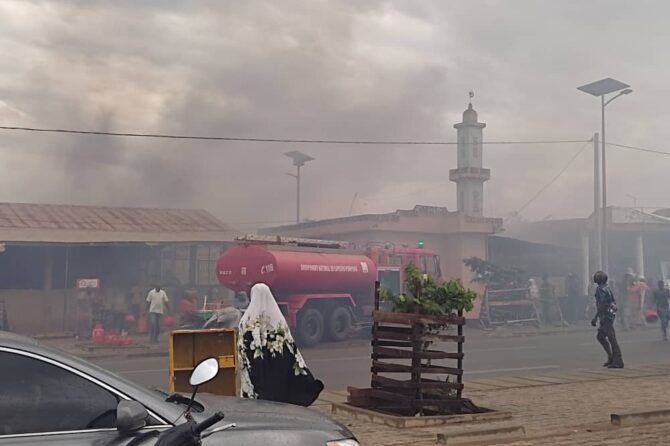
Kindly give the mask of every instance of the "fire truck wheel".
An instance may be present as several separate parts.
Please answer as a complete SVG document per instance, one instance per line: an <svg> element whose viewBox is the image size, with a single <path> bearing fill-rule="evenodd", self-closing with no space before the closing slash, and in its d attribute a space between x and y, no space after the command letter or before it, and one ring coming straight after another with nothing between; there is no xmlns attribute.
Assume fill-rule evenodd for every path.
<svg viewBox="0 0 670 446"><path fill-rule="evenodd" d="M323 316L319 310L315 308L308 308L301 311L298 316L298 336L302 347L308 347L316 345L322 340L324 333L324 320Z"/></svg>
<svg viewBox="0 0 670 446"><path fill-rule="evenodd" d="M352 317L350 311L345 306L337 306L330 311L327 318L327 336L329 340L338 342L347 339L350 334L352 326Z"/></svg>

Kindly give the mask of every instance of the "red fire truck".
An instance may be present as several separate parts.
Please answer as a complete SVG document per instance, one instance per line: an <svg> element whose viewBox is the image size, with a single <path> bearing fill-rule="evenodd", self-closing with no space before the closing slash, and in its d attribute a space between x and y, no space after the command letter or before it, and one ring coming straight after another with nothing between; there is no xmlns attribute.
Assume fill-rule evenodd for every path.
<svg viewBox="0 0 670 446"><path fill-rule="evenodd" d="M423 247L423 243L419 242L418 247L398 246L388 243L381 245L370 245L358 250L349 243L295 238L263 237L245 237L238 240L239 244L223 253L217 261L217 278L223 286L237 292L249 293L251 287L257 283L265 283L271 288L292 330L304 345L315 345L323 340L340 341L346 339L354 329L368 323L373 308L375 281L380 281L380 285L398 294L401 290L404 269L410 262L419 266L425 274L441 280L439 257L432 251Z"/></svg>

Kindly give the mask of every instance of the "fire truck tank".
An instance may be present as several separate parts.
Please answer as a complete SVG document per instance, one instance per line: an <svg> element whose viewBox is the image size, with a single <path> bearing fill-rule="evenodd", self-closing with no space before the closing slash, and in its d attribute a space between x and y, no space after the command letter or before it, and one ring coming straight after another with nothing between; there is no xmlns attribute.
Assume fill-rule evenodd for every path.
<svg viewBox="0 0 670 446"><path fill-rule="evenodd" d="M255 244L242 244L227 250L217 261L217 276L220 283L229 289L248 292L255 283L266 283L275 293L353 293L358 290L373 291L377 273L375 265L368 257L360 255L282 250L274 250Z"/></svg>

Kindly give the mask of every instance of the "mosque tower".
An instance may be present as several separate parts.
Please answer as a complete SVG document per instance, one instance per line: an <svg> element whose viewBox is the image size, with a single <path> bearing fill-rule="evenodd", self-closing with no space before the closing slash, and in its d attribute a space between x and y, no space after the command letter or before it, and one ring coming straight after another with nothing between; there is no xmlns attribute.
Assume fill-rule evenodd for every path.
<svg viewBox="0 0 670 446"><path fill-rule="evenodd" d="M484 182L490 180L490 170L483 168L483 147L482 142L483 128L487 125L478 121L478 115L469 102L467 109L463 113L462 122L454 125L457 130L457 169L450 170L450 180L457 184L457 210L471 216L483 216L483 190ZM473 98L473 92L469 96Z"/></svg>

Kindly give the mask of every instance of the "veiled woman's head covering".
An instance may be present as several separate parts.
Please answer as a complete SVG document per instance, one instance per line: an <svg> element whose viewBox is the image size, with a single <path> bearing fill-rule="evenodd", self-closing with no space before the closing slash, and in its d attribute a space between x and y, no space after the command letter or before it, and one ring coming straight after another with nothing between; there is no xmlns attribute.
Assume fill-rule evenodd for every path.
<svg viewBox="0 0 670 446"><path fill-rule="evenodd" d="M266 284L260 283L252 287L250 295L250 303L240 321L240 332L242 332L244 327L259 322L266 328L275 328L282 325L286 327L286 332L290 335L286 321L269 287Z"/></svg>

